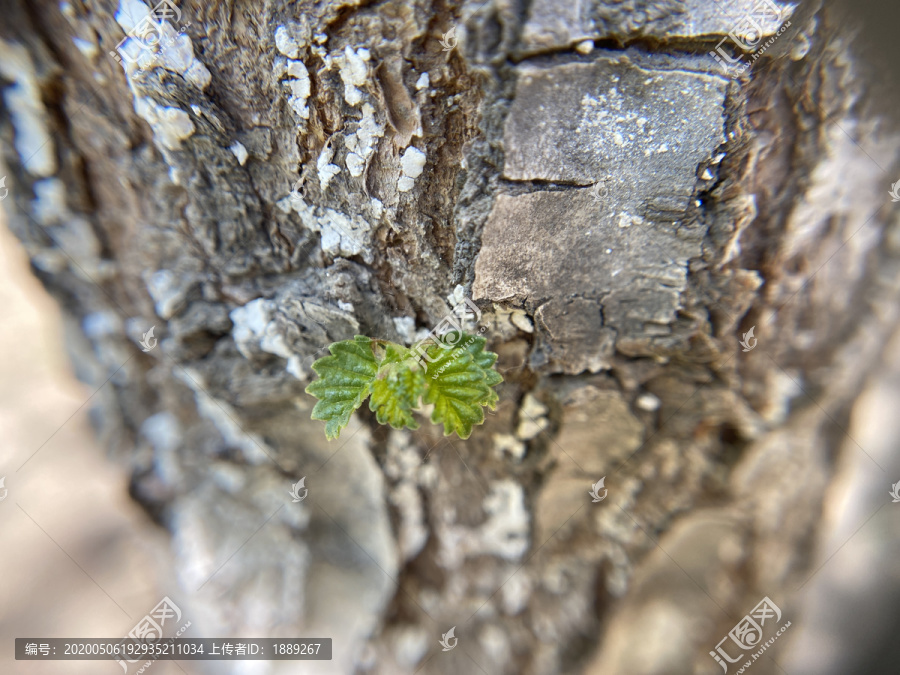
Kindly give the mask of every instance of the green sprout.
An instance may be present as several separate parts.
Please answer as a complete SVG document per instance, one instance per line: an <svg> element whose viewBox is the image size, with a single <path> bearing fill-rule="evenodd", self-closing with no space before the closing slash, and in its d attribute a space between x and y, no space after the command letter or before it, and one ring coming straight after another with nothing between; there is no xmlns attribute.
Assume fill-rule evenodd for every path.
<svg viewBox="0 0 900 675"><path fill-rule="evenodd" d="M338 438L341 430L348 424L350 416L370 395L369 407L376 415L378 422L396 428L419 428L412 412L422 403L433 405L432 422L444 425L444 436L456 432L461 439L469 438L474 425L484 423L484 405L494 410L499 397L493 387L502 382L502 376L492 368L498 355L484 349L486 338L458 332L458 346L436 343L430 338L415 344L410 348L388 341L361 336L331 344L329 350L331 354L315 361L312 367L319 377L304 390L318 399L310 417L326 422L325 433L328 440Z"/></svg>

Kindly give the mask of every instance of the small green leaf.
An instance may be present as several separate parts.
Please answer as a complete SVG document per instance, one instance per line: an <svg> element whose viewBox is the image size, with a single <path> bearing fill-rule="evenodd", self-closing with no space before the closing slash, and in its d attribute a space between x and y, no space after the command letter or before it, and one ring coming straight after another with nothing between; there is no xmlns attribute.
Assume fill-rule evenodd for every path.
<svg viewBox="0 0 900 675"><path fill-rule="evenodd" d="M472 354L477 365L484 370L490 369L494 364L499 356L496 353L483 350L486 343L486 339L479 336L467 336L464 345L468 351Z"/></svg>
<svg viewBox="0 0 900 675"><path fill-rule="evenodd" d="M403 361L387 363L387 359L380 369L372 390L372 396L369 403L370 409L375 413L379 424L387 424L396 429L407 427L415 430L419 426L412 413L425 389L425 370L416 364Z"/></svg>
<svg viewBox="0 0 900 675"><path fill-rule="evenodd" d="M493 387L503 381L502 375L492 368L498 357L496 353L483 350L487 340L482 337L474 337L468 339L466 343L468 351L472 354L476 364L482 369L485 375L485 382L490 389L491 397L482 405L486 405L492 410L496 409L496 404L500 399Z"/></svg>
<svg viewBox="0 0 900 675"><path fill-rule="evenodd" d="M424 397L425 402L435 405L431 420L436 423L444 423L444 436L456 432L461 439L467 439L471 433L473 425L480 424L484 421L483 405L492 400L493 392L486 382L485 372L475 360L469 348L457 347L446 349L438 345L429 346L426 353L434 360L427 364L426 383L428 387Z"/></svg>
<svg viewBox="0 0 900 675"><path fill-rule="evenodd" d="M448 348L426 341L409 348L390 342L360 336L330 345L331 355L318 360L312 365L319 378L305 389L318 399L311 418L326 421L326 437L330 440L338 437L353 413L371 393L369 405L380 424L388 424L395 428L419 428L414 413L422 401L434 406L432 421L443 424L445 436L455 432L463 439L468 438L474 425L484 422L483 406L495 407L499 398L492 387L502 382L502 377L492 367L498 355L484 349L486 341L483 337L461 334L459 346ZM427 364L421 360L421 351L425 352Z"/></svg>
<svg viewBox="0 0 900 675"><path fill-rule="evenodd" d="M384 348L385 350L382 365L386 364L401 363L410 357L412 353L410 349L401 346L395 343L390 342L386 342Z"/></svg>
<svg viewBox="0 0 900 675"><path fill-rule="evenodd" d="M326 421L326 438L330 440L338 438L340 432L349 422L350 415L362 404L369 395L378 372L378 363L373 352L371 339L364 336L357 336L352 340L346 340L332 344L329 348L331 355L317 360L311 367L320 377L308 386L305 391L319 399L312 411L312 419Z"/></svg>

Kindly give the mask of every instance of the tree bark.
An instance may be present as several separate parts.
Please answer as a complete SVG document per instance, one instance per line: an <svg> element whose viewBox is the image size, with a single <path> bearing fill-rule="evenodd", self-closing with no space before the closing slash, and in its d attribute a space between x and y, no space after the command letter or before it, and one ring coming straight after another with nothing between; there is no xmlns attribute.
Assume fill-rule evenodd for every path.
<svg viewBox="0 0 900 675"><path fill-rule="evenodd" d="M39 1L9 3L0 36L2 133L12 229L28 250L34 270L72 318L68 340L79 376L94 386L99 437L132 469L132 496L171 534L181 588L171 591L189 610L197 635L332 636L335 673L719 673L709 651L765 595L790 617L797 587L813 574L823 501L841 454L858 451L844 433L856 398L897 323L900 241L883 171L896 167L897 137L864 112L855 61L824 11L810 3L763 25L768 48L743 73L724 70L710 52L758 2L591 2L383 3L240 3L183 1L162 29L163 48L120 42L150 8L137 1L60 3ZM467 297L475 300L504 380L499 408L465 441L445 437L426 420L413 432L380 427L364 405L337 441L325 442L323 423L311 420L310 365L335 341L361 334L409 343ZM239 672L240 664L192 662L197 672ZM290 487L304 476L309 497L295 503ZM448 652L437 642L453 626L459 643ZM596 503L587 493L603 477L608 496ZM144 352L141 343L152 326L159 346ZM753 672L778 672L774 661L762 659ZM268 673L293 672L288 662L271 662Z"/></svg>

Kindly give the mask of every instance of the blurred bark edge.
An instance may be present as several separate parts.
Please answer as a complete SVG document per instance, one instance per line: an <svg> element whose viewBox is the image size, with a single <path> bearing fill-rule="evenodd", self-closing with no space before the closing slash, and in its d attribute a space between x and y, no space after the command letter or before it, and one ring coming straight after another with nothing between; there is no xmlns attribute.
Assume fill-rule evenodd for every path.
<svg viewBox="0 0 900 675"><path fill-rule="evenodd" d="M414 673L514 673L719 673L709 651L765 596L790 616L795 588L815 570L823 502L842 452L858 452L844 434L855 401L897 322L900 239L891 193L898 137L865 107L865 84L844 33L815 2L795 6L769 1L490 2L450 6L389 0L379 4L164 2L6 2L0 36L0 126L11 227L29 253L34 271L72 319L67 341L79 377L100 389L93 400L99 436L132 471L132 495L171 534L181 592L199 634L334 637L333 672ZM504 378L499 406L467 441L443 437L426 419L417 431L382 429L364 405L338 441L326 442L322 423L310 420L312 363L334 341L361 334L408 343L466 298L474 299ZM440 648L451 626L461 649ZM599 502L588 493L602 477L607 491ZM754 673L774 672L774 664L760 660ZM305 477L303 500L291 487Z"/></svg>

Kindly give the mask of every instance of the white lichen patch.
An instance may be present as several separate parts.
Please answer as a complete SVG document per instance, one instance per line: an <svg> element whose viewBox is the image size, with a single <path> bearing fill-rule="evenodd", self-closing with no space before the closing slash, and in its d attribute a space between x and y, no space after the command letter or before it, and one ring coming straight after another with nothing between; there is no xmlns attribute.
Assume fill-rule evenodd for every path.
<svg viewBox="0 0 900 675"><path fill-rule="evenodd" d="M184 72L184 76L187 81L202 90L211 82L211 74L202 62L195 58L190 67Z"/></svg>
<svg viewBox="0 0 900 675"><path fill-rule="evenodd" d="M88 41L78 37L72 37L72 42L76 47L87 59L91 60L95 58L99 51L97 45L93 42Z"/></svg>
<svg viewBox="0 0 900 675"><path fill-rule="evenodd" d="M155 45L149 46L133 38L126 40L119 49L131 88L130 78L137 69L143 70L150 67L160 67L179 74L189 83L202 90L211 82L211 75L206 66L195 57L191 39L184 32L186 25L181 25L172 18L158 25L159 40ZM128 35L150 15L150 8L139 0L120 0L119 8L115 16L116 21Z"/></svg>
<svg viewBox="0 0 900 675"><path fill-rule="evenodd" d="M423 72L416 81L415 85L415 89L418 91L428 88L430 85L430 78L428 72Z"/></svg>
<svg viewBox="0 0 900 675"><path fill-rule="evenodd" d="M357 130L346 137L345 144L349 151L346 160L348 170L352 176L357 177L361 176L365 168L366 162L375 150L377 139L382 137L384 133L384 126L378 123L375 117L375 108L368 102L362 106L363 115L358 124Z"/></svg>
<svg viewBox="0 0 900 675"><path fill-rule="evenodd" d="M494 302L492 310L486 314L484 321L491 325L491 333L496 335L501 340L513 339L520 330L526 333L533 333L534 327L532 319L524 310L517 308L508 308Z"/></svg>
<svg viewBox="0 0 900 675"><path fill-rule="evenodd" d="M330 142L325 145L317 160L317 171L321 188L324 191L333 177L341 172L341 168L331 162L335 152Z"/></svg>
<svg viewBox="0 0 900 675"><path fill-rule="evenodd" d="M68 218L70 214L66 202L66 191L65 184L59 178L47 178L35 182L33 188L36 198L31 202L32 212L39 223L45 227L56 225Z"/></svg>
<svg viewBox="0 0 900 675"><path fill-rule="evenodd" d="M396 484L391 490L389 497L391 502L396 508L400 516L398 539L400 556L403 561L407 561L419 553L427 540L428 532L422 498L418 489L419 479L419 471L422 467L422 461L419 453L410 441L409 432L392 430L388 437L384 472L389 481Z"/></svg>
<svg viewBox="0 0 900 675"><path fill-rule="evenodd" d="M288 76L283 83L290 91L288 99L289 104L297 116L305 120L309 119L310 112L307 104L311 91L311 84L307 68L302 61L293 59L284 60L279 57L275 61L273 68L276 77Z"/></svg>
<svg viewBox="0 0 900 675"><path fill-rule="evenodd" d="M286 367L286 371L298 380L302 381L306 381L312 376L313 372L310 368L306 368L307 364L300 356L295 354L288 358L288 361Z"/></svg>
<svg viewBox="0 0 900 675"><path fill-rule="evenodd" d="M368 70L367 63L371 57L369 50L361 47L355 51L348 45L345 48L343 53L334 57L334 62L338 65L340 76L345 86L344 97L346 102L351 106L355 106L362 102L362 92L358 89L365 84L368 77Z"/></svg>
<svg viewBox="0 0 900 675"><path fill-rule="evenodd" d="M392 320L397 332L404 344L411 345L415 338L415 319L411 317L394 317Z"/></svg>
<svg viewBox="0 0 900 675"><path fill-rule="evenodd" d="M262 334L275 308L275 302L261 298L249 302L245 305L230 312L230 317L233 324L232 335L239 350L246 354L242 347L245 342Z"/></svg>
<svg viewBox="0 0 900 675"><path fill-rule="evenodd" d="M233 153L238 160L239 164L242 166L244 165L248 157L248 152L245 146L241 142L236 141L230 147L229 145L229 150Z"/></svg>
<svg viewBox="0 0 900 675"><path fill-rule="evenodd" d="M479 642L482 648L492 661L496 663L502 663L509 662L512 655L511 650L510 640L506 632L499 626L493 624L489 624L481 629L479 637Z"/></svg>
<svg viewBox="0 0 900 675"><path fill-rule="evenodd" d="M248 476L240 469L232 463L224 461L217 461L212 463L209 468L209 476L212 482L222 491L233 495L239 495L245 488L248 482Z"/></svg>
<svg viewBox="0 0 900 675"><path fill-rule="evenodd" d="M65 264L70 264L72 259L78 264L69 266L75 275L86 280L94 283L110 276L114 271L113 265L109 262L101 259L102 247L88 220L80 217L72 217L54 231L54 240L58 248L52 250L57 252L64 251L63 255Z"/></svg>
<svg viewBox="0 0 900 675"><path fill-rule="evenodd" d="M519 411L519 424L516 431L516 437L522 440L531 440L547 427L549 423L545 416L549 409L530 393L525 395L522 406Z"/></svg>
<svg viewBox="0 0 900 675"><path fill-rule="evenodd" d="M508 321L510 325L517 329L530 334L534 332L534 326L532 320L524 310L516 308L509 309L495 306L495 310L498 320L504 320Z"/></svg>
<svg viewBox="0 0 900 675"><path fill-rule="evenodd" d="M195 127L188 113L176 107L162 106L147 98L137 98L134 105L136 113L150 124L154 134L154 141L167 150L179 150L182 141L194 133Z"/></svg>
<svg viewBox="0 0 900 675"><path fill-rule="evenodd" d="M475 530L453 524L442 525L440 534L441 548L440 556L442 565L450 569L457 569L467 557L486 555L497 556L509 561L516 561L525 553L529 544L529 515L525 505L524 491L521 485L510 479L492 481L490 492L483 502L483 508L489 518Z"/></svg>
<svg viewBox="0 0 900 675"><path fill-rule="evenodd" d="M165 43L157 53L159 65L167 70L180 74L191 84L202 90L211 82L211 75L207 68L195 57L191 40L186 34L177 32L173 26L167 23L162 26Z"/></svg>
<svg viewBox="0 0 900 675"><path fill-rule="evenodd" d="M128 37L116 46L120 58L122 59L120 62L128 78L137 71L142 71L153 66L156 56L154 52L146 48L138 41L132 38Z"/></svg>
<svg viewBox="0 0 900 675"><path fill-rule="evenodd" d="M461 284L457 284L451 293L447 295L447 304L452 312L454 308L465 309L465 313L457 312L457 319L464 330L474 333L481 318L480 314L475 314L469 307L465 307L464 304L468 299L465 287Z"/></svg>
<svg viewBox="0 0 900 675"><path fill-rule="evenodd" d="M410 441L409 432L404 430L391 430L388 437L387 452L385 463L384 473L391 481L398 482L402 480L410 480L416 482L419 471L422 467L422 460L419 453Z"/></svg>
<svg viewBox="0 0 900 675"><path fill-rule="evenodd" d="M321 245L324 252L332 256L345 256L362 255L367 262L373 262L372 253L368 245L371 227L367 220L359 216L351 217L329 208L322 208L307 204L304 200L286 200L288 205L299 215L305 227L321 234Z"/></svg>
<svg viewBox="0 0 900 675"><path fill-rule="evenodd" d="M299 88L297 95L309 98L309 73L302 61L288 61L287 66L287 74L296 80L300 80Z"/></svg>
<svg viewBox="0 0 900 675"><path fill-rule="evenodd" d="M31 60L24 46L0 40L0 76L14 84L3 89L4 100L15 132L13 144L26 170L34 176L47 177L55 173L57 169L55 150L48 128L46 110L42 103L35 71Z"/></svg>
<svg viewBox="0 0 900 675"><path fill-rule="evenodd" d="M346 162L349 173L354 177L358 177L361 176L365 168L365 161L361 156L353 152L349 152L346 158Z"/></svg>
<svg viewBox="0 0 900 675"><path fill-rule="evenodd" d="M275 39L276 47L280 53L291 59L298 59L301 47L300 43L297 40L291 33L287 27L283 25L279 25L275 33Z"/></svg>
<svg viewBox="0 0 900 675"><path fill-rule="evenodd" d="M183 474L176 455L176 450L180 445L183 434L177 417L169 412L160 412L145 419L140 428L140 434L148 440L154 449L154 464L156 469L167 484L178 485L183 479Z"/></svg>
<svg viewBox="0 0 900 675"><path fill-rule="evenodd" d="M510 321L515 327L524 332L530 334L534 332L534 326L531 319L524 310L513 310L510 316Z"/></svg>
<svg viewBox="0 0 900 675"><path fill-rule="evenodd" d="M623 229L631 227L633 225L640 225L644 224L644 220L642 217L626 213L627 212L620 212L617 219L618 227Z"/></svg>
<svg viewBox="0 0 900 675"><path fill-rule="evenodd" d="M82 330L89 339L94 340L98 340L107 337L122 335L123 329L123 324L122 320L118 314L111 310L100 310L102 311L92 312L85 316L82 322Z"/></svg>
<svg viewBox="0 0 900 675"><path fill-rule="evenodd" d="M535 397L530 394L526 394L520 411L522 415L531 418L543 417L547 414L548 408Z"/></svg>
<svg viewBox="0 0 900 675"><path fill-rule="evenodd" d="M661 403L660 399L651 393L646 392L639 395L635 403L639 409L652 412L660 408Z"/></svg>
<svg viewBox="0 0 900 675"><path fill-rule="evenodd" d="M326 208L323 216L318 219L320 228L322 248L327 253L334 255L352 256L362 254L364 247L363 234L369 232L368 223L361 219L355 220L342 213Z"/></svg>
<svg viewBox="0 0 900 675"><path fill-rule="evenodd" d="M515 616L521 613L527 607L532 591L533 581L527 569L522 569L511 577L501 588L500 597L500 606L504 614L511 616Z"/></svg>
<svg viewBox="0 0 900 675"><path fill-rule="evenodd" d="M423 173L426 161L426 157L425 153L411 146L404 151L400 159L402 176L398 179L398 191L405 192L411 190L414 185L414 180Z"/></svg>
<svg viewBox="0 0 900 675"><path fill-rule="evenodd" d="M173 452L180 444L182 436L181 427L177 417L169 412L160 412L145 419L140 428L140 434L146 438L157 451L164 452Z"/></svg>
<svg viewBox="0 0 900 675"><path fill-rule="evenodd" d="M232 310L229 315L233 323L232 337L239 351L248 359L258 350L287 359L294 356L294 352L287 344L274 319L276 311L276 302L261 298L249 302L245 305Z"/></svg>
<svg viewBox="0 0 900 675"><path fill-rule="evenodd" d="M447 301L450 306L454 307L464 302L466 298L465 287L458 283L447 297Z"/></svg>
<svg viewBox="0 0 900 675"><path fill-rule="evenodd" d="M157 315L165 319L169 319L185 305L188 293L194 284L194 279L192 275L184 274L177 274L170 270L163 269L151 274L145 281L148 292L154 301Z"/></svg>
<svg viewBox="0 0 900 675"><path fill-rule="evenodd" d="M511 434L493 434L494 449L494 454L497 459L503 460L507 454L518 463L525 456L525 444L521 441Z"/></svg>
<svg viewBox="0 0 900 675"><path fill-rule="evenodd" d="M140 0L120 0L118 9L114 18L123 30L127 33L131 31L142 21L149 15L150 8Z"/></svg>
<svg viewBox="0 0 900 675"><path fill-rule="evenodd" d="M394 629L394 635L392 636L393 654L398 664L410 671L414 669L427 654L431 637L424 629L418 628L405 627L400 629Z"/></svg>
<svg viewBox="0 0 900 675"><path fill-rule="evenodd" d="M74 274L93 282L109 277L114 270L111 263L102 259L102 246L90 224L86 219L73 215L66 202L66 188L63 180L53 177L38 180L33 184L34 198L31 202L31 212L38 223L46 228L53 228L53 239L56 246L47 248L35 253L33 260L34 264L41 269L60 271L75 262L71 268Z"/></svg>
<svg viewBox="0 0 900 675"><path fill-rule="evenodd" d="M424 511L421 496L415 484L411 481L403 481L391 492L390 501L396 507L400 517L400 523L398 535L398 544L401 560L405 562L415 557L423 549L428 537L428 531L425 525Z"/></svg>
<svg viewBox="0 0 900 675"><path fill-rule="evenodd" d="M415 179L423 172L426 161L426 154L414 147L408 147L401 158L401 167L403 174Z"/></svg>
<svg viewBox="0 0 900 675"><path fill-rule="evenodd" d="M312 374L310 367L311 359L298 352L286 339L284 326L275 319L278 313L276 301L260 298L251 301L233 310L229 315L233 324L232 337L238 349L245 358L251 359L263 352L274 355L286 360L285 371L297 379L303 381L308 380ZM325 320L332 320L336 318L349 319L353 323L353 308L338 310L309 303L303 303L303 310L309 320L318 322L317 316Z"/></svg>

